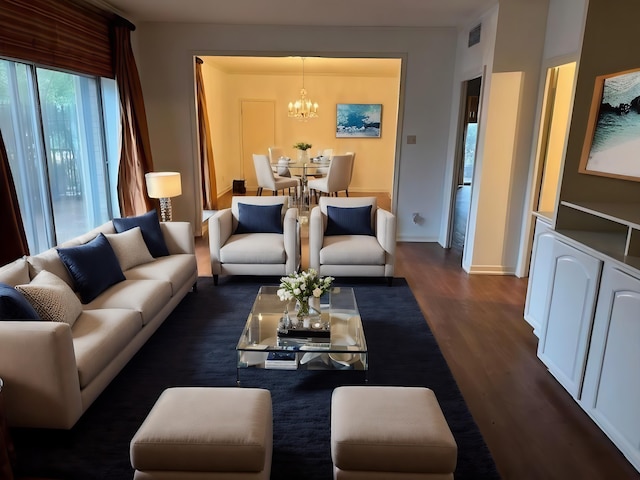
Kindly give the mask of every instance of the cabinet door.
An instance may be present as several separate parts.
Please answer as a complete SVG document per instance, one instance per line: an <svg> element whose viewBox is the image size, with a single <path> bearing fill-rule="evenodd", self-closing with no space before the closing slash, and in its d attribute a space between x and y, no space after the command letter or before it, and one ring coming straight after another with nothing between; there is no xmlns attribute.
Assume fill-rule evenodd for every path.
<svg viewBox="0 0 640 480"><path fill-rule="evenodd" d="M536 223L530 270L524 314L524 318L533 328L534 334L539 337L546 313L546 300L549 294L550 279L552 271L553 246L555 242L555 237L548 224L538 219Z"/></svg>
<svg viewBox="0 0 640 480"><path fill-rule="evenodd" d="M546 304L546 323L542 326L538 350L538 356L557 379L575 398L579 398L590 337L596 297L602 262L576 248L555 239L552 249L552 261L549 293Z"/></svg>
<svg viewBox="0 0 640 480"><path fill-rule="evenodd" d="M585 376L581 405L618 447L636 468L640 470L640 374L638 370L640 363L640 279L607 264L603 272Z"/></svg>

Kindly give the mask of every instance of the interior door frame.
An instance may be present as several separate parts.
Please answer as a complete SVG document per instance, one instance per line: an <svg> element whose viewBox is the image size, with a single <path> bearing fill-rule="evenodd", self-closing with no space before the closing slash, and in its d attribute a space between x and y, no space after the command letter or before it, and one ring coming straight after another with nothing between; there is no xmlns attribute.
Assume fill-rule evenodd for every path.
<svg viewBox="0 0 640 480"><path fill-rule="evenodd" d="M479 74L473 75L460 82L460 97L458 109L458 117L453 164L450 189L451 194L449 200L447 224L445 242L443 247L447 249L451 248L454 227L455 211L455 206L459 172L464 163L464 156L463 152L465 140L465 117L467 106L467 95L469 82L476 79L480 79L481 84L478 105L477 124L478 122L478 135L480 135L480 121L481 117L482 103L485 81L485 77L484 72ZM473 179L475 172L476 162L474 162L471 185L472 190L474 182ZM477 154L477 142L476 144L476 156ZM468 217L467 219L467 230L468 228ZM465 239L467 234L469 232L465 232Z"/></svg>

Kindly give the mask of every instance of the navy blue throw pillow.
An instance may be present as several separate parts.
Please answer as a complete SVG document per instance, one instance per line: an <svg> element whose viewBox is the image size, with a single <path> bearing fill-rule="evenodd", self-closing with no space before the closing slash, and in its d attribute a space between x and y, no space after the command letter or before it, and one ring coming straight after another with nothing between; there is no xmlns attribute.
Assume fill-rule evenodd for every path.
<svg viewBox="0 0 640 480"><path fill-rule="evenodd" d="M282 215L283 204L267 205L254 205L238 203L239 218L237 228L235 234L248 233L276 233L283 234Z"/></svg>
<svg viewBox="0 0 640 480"><path fill-rule="evenodd" d="M35 310L25 297L21 293L11 286L4 283L0 283L0 320L41 320L39 316Z"/></svg>
<svg viewBox="0 0 640 480"><path fill-rule="evenodd" d="M150 253L154 257L168 256L169 252L162 232L156 211L155 209L140 216L121 218L113 218L113 224L117 233L121 233L128 230L136 227L140 227L142 234L144 240Z"/></svg>
<svg viewBox="0 0 640 480"><path fill-rule="evenodd" d="M367 206L342 208L344 207L327 206L327 226L325 232L325 236L345 235L374 235L371 225L371 212L372 204Z"/></svg>
<svg viewBox="0 0 640 480"><path fill-rule="evenodd" d="M75 247L57 248L58 253L74 281L76 289L80 295L82 303L89 303L109 287L125 279L116 255L106 237L101 232L97 237L83 245Z"/></svg>

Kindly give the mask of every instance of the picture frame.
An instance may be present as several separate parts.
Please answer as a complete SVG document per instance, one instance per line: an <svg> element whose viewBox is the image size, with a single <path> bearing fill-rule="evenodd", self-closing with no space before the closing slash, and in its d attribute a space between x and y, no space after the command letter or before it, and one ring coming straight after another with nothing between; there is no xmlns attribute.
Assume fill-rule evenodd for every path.
<svg viewBox="0 0 640 480"><path fill-rule="evenodd" d="M336 138L381 138L382 104L352 104L340 103L336 105Z"/></svg>
<svg viewBox="0 0 640 480"><path fill-rule="evenodd" d="M640 68L596 77L586 134L579 166L580 173L616 178L640 182Z"/></svg>

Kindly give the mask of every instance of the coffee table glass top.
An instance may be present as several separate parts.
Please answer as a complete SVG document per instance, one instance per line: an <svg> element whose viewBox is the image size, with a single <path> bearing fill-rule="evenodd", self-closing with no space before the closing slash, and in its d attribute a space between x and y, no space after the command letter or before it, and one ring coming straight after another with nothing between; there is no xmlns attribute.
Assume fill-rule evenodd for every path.
<svg viewBox="0 0 640 480"><path fill-rule="evenodd" d="M353 289L348 287L332 287L328 293L322 297L320 308L322 321L330 323L330 339L310 342L295 346L279 345L277 330L287 308L290 316L295 316L295 301L288 303L280 301L276 293L279 287L275 286L261 286L237 345L238 368L256 367L261 368L306 369L341 369L368 370L367 346L360 316L357 306ZM280 360L285 353L289 361L272 361L275 355Z"/></svg>

